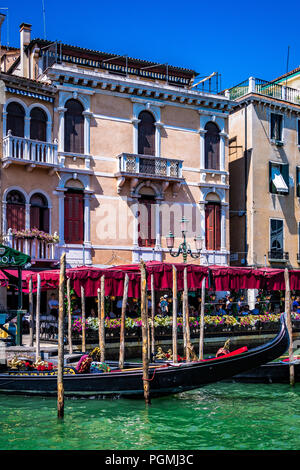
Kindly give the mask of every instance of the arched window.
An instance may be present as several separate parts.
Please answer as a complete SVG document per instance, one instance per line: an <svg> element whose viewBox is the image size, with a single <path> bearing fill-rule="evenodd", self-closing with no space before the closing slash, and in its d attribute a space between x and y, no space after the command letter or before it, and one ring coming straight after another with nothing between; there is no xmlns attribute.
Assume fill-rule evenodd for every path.
<svg viewBox="0 0 300 470"><path fill-rule="evenodd" d="M44 195L37 193L31 197L30 202L30 225L31 229L36 228L47 233L49 232L49 210L47 201Z"/></svg>
<svg viewBox="0 0 300 470"><path fill-rule="evenodd" d="M7 106L6 110L7 112L7 134L9 130L11 131L12 135L20 137L24 137L24 123L25 113L24 109L19 103L15 102L10 102Z"/></svg>
<svg viewBox="0 0 300 470"><path fill-rule="evenodd" d="M138 154L151 155L155 155L155 120L153 116L149 111L143 111L139 114L138 118L140 121L138 125Z"/></svg>
<svg viewBox="0 0 300 470"><path fill-rule="evenodd" d="M209 169L220 170L220 140L219 129L216 124L212 122L208 122L205 127L206 132L205 137L205 168Z"/></svg>
<svg viewBox="0 0 300 470"><path fill-rule="evenodd" d="M84 124L83 107L79 101L72 99L67 101L65 106L67 110L65 113L65 125L64 144L64 148L65 152L81 153L82 155L84 152Z"/></svg>
<svg viewBox="0 0 300 470"><path fill-rule="evenodd" d="M67 190L65 194L64 205L64 238L66 243L75 244L82 244L84 239L84 208L83 197L84 199L83 191L81 190L71 188Z"/></svg>
<svg viewBox="0 0 300 470"><path fill-rule="evenodd" d="M6 201L6 210L7 228L9 228L17 230L21 230L25 229L25 199L22 193L16 190L12 190L7 194Z"/></svg>
<svg viewBox="0 0 300 470"><path fill-rule="evenodd" d="M210 201L205 205L205 231L206 245L206 249L216 251L220 250L221 242L221 208L219 203Z"/></svg>
<svg viewBox="0 0 300 470"><path fill-rule="evenodd" d="M47 117L46 113L42 109L38 107L35 107L31 110L30 115L30 139L35 140L42 141L46 142L46 135Z"/></svg>

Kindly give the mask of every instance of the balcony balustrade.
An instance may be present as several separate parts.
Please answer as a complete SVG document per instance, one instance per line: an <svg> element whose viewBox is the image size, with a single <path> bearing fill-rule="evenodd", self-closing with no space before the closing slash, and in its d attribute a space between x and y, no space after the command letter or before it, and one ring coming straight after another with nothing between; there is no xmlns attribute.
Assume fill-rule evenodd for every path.
<svg viewBox="0 0 300 470"><path fill-rule="evenodd" d="M47 242L47 241L36 238L19 238L14 236L11 229L8 229L7 234L3 238L3 243L8 246L12 248L22 252L30 256L33 264L42 262L53 263L58 261L58 257L56 255L56 244Z"/></svg>
<svg viewBox="0 0 300 470"><path fill-rule="evenodd" d="M122 154L118 156L119 160L119 171L116 175L118 178L118 193L126 180L127 179L131 179L131 190L135 187L140 179L153 180L162 180L165 188L171 183L175 192L183 181L182 172L182 160L172 159L147 155L122 153Z"/></svg>
<svg viewBox="0 0 300 470"><path fill-rule="evenodd" d="M33 140L26 138L13 136L9 130L8 135L3 138L3 164L4 168L13 163L23 164L27 165L29 170L33 169L35 167L44 167L52 169L59 166L57 155L57 143L52 143Z"/></svg>
<svg viewBox="0 0 300 470"><path fill-rule="evenodd" d="M289 259L289 253L282 250L272 250L268 252L268 255L269 261L283 262L287 262Z"/></svg>
<svg viewBox="0 0 300 470"><path fill-rule="evenodd" d="M229 98L233 100L240 98L250 93L254 93L281 100L300 105L300 93L299 89L292 88L275 82L271 82L251 77L247 80L246 80L235 86L223 92Z"/></svg>

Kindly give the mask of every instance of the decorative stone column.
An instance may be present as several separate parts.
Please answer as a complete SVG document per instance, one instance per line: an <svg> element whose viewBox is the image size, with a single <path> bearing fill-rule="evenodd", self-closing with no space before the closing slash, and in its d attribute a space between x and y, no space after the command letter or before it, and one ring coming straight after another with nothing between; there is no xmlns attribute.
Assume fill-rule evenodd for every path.
<svg viewBox="0 0 300 470"><path fill-rule="evenodd" d="M6 235L7 231L10 227L7 227L7 215L6 217L7 211L7 203L8 202L4 201L2 203L2 227L3 235Z"/></svg>
<svg viewBox="0 0 300 470"><path fill-rule="evenodd" d="M133 248L136 249L138 248L138 214L139 210L138 203L138 199L136 199L134 203L131 207L132 207L132 214L134 219L133 222Z"/></svg>
<svg viewBox="0 0 300 470"><path fill-rule="evenodd" d="M90 200L92 192L90 191L85 191L84 194L84 232L83 253L83 264L87 265L91 265L92 263L91 252L91 246L90 225Z"/></svg>
<svg viewBox="0 0 300 470"><path fill-rule="evenodd" d="M226 155L225 156L226 150L226 141L228 138L228 134L224 132L221 132L219 133L220 137L220 169L221 171L225 171L225 167Z"/></svg>
<svg viewBox="0 0 300 470"><path fill-rule="evenodd" d="M198 131L200 138L200 169L205 169L205 135L207 131L204 129L199 129Z"/></svg>
<svg viewBox="0 0 300 470"><path fill-rule="evenodd" d="M155 136L155 153L156 157L160 157L161 155L161 130L164 126L163 123L159 122L155 122L156 131Z"/></svg>
<svg viewBox="0 0 300 470"><path fill-rule="evenodd" d="M160 216L160 201L157 200L155 206L155 221L156 235L155 250L161 250L161 235Z"/></svg>
<svg viewBox="0 0 300 470"><path fill-rule="evenodd" d="M8 113L6 111L2 113L3 117L3 136L4 138L7 134L9 129L7 129L7 115Z"/></svg>
<svg viewBox="0 0 300 470"><path fill-rule="evenodd" d="M86 155L90 155L90 121L92 114L90 111L83 111L84 121L84 154Z"/></svg>
<svg viewBox="0 0 300 470"><path fill-rule="evenodd" d="M133 118L131 121L133 125L133 152L134 154L138 154L138 125L140 121L141 120L137 118Z"/></svg>
<svg viewBox="0 0 300 470"><path fill-rule="evenodd" d="M25 229L29 229L31 228L30 225L30 203L26 203L25 206Z"/></svg>
<svg viewBox="0 0 300 470"><path fill-rule="evenodd" d="M57 194L58 192L59 204L59 243L60 245L64 245L65 242L64 237L64 195L67 190L63 188L56 188Z"/></svg>
<svg viewBox="0 0 300 470"><path fill-rule="evenodd" d="M46 141L49 143L51 143L52 139L52 121L47 120L49 121L47 121L46 134Z"/></svg>
<svg viewBox="0 0 300 470"><path fill-rule="evenodd" d="M64 152L64 123L65 121L64 114L67 110L67 108L62 107L58 107L57 110L59 114L58 133L58 151L60 152Z"/></svg>
<svg viewBox="0 0 300 470"><path fill-rule="evenodd" d="M227 251L226 246L226 214L228 209L228 205L226 204L227 205L222 204L221 207L221 251Z"/></svg>

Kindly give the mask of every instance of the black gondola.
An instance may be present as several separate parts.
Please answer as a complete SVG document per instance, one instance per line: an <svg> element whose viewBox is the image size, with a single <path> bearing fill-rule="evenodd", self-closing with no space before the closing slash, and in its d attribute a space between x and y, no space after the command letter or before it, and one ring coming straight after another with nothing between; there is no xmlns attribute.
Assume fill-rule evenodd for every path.
<svg viewBox="0 0 300 470"><path fill-rule="evenodd" d="M253 369L248 370L234 376L231 380L235 382L242 383L276 383L287 384L290 382L290 378L289 363L287 362L276 361L262 365ZM300 364L298 360L294 364L294 378L296 383L300 382Z"/></svg>
<svg viewBox="0 0 300 470"><path fill-rule="evenodd" d="M154 365L149 369L150 391L151 397L157 397L196 389L208 384L232 377L239 373L254 368L278 358L287 350L289 343L289 338L284 315L281 315L281 329L274 339L266 344L249 350L240 354L196 362L182 363L177 365L161 364ZM121 371L117 369L107 373L90 373L86 374L70 373L64 374L64 386L65 396L86 397L90 396L101 397L118 397L143 398L143 391L142 368L134 368ZM57 377L48 372L37 373L18 371L13 371L0 374L0 393L30 395L53 396L57 395Z"/></svg>

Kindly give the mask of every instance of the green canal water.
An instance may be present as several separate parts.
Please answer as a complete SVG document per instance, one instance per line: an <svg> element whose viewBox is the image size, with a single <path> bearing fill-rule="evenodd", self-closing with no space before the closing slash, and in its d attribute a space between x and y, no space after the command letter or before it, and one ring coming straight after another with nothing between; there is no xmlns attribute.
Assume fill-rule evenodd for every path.
<svg viewBox="0 0 300 470"><path fill-rule="evenodd" d="M0 396L0 450L189 450L298 450L300 446L300 383L293 388L288 385L270 384L263 385L224 383L217 383L198 390L166 398L154 399L147 409L143 401L122 399L118 400L69 399L65 400L65 417L62 423L57 420L56 399L49 398Z"/></svg>

